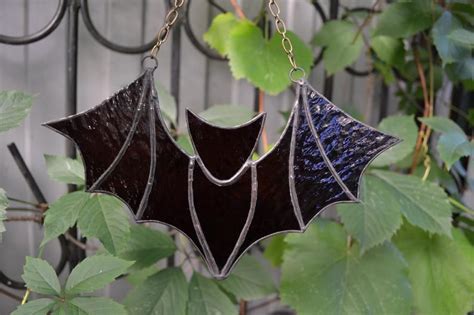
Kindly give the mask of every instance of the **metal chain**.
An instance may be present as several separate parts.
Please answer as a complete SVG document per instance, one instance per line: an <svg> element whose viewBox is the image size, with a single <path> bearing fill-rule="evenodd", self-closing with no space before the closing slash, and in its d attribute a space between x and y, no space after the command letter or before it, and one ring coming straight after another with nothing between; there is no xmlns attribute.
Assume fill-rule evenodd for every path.
<svg viewBox="0 0 474 315"><path fill-rule="evenodd" d="M295 57L294 52L293 46L291 41L287 35L287 31L286 26L284 22L280 16L281 11L279 6L276 0L269 0L268 5L271 14L274 18L276 31L282 36L282 42L281 40L282 47L285 52L292 67L289 74L290 79L294 82L298 82L305 77L305 72L302 68L297 65ZM299 71L300 74L299 78L294 77Z"/></svg>
<svg viewBox="0 0 474 315"><path fill-rule="evenodd" d="M178 19L179 15L179 10L184 6L185 0L175 0L171 8L167 14L165 18L165 22L164 24L158 33L157 38L157 42L150 51L150 55L156 58L157 55L162 45L167 39L169 35L171 29L175 24Z"/></svg>

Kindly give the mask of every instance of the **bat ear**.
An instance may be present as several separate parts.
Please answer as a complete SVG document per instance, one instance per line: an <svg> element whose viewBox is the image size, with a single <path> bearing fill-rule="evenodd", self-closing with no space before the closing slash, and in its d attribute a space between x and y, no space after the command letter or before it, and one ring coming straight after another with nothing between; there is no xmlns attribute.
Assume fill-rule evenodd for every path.
<svg viewBox="0 0 474 315"><path fill-rule="evenodd" d="M188 129L192 143L196 153L210 173L215 177L221 180L229 179L251 158L257 146L260 135L263 128L266 114L262 113L251 120L241 125L228 128L218 126L206 121L187 109L186 114Z"/></svg>

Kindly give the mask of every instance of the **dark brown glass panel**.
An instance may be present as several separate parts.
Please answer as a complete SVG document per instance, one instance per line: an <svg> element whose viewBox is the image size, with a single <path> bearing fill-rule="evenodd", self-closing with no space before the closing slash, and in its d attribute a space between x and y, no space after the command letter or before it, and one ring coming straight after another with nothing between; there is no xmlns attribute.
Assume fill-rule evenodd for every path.
<svg viewBox="0 0 474 315"><path fill-rule="evenodd" d="M261 115L245 125L233 128L222 128L211 125L200 118L187 109L188 126L192 141L197 152L206 167L214 177L222 180L230 178L239 170L252 154L258 140L265 116Z"/></svg>

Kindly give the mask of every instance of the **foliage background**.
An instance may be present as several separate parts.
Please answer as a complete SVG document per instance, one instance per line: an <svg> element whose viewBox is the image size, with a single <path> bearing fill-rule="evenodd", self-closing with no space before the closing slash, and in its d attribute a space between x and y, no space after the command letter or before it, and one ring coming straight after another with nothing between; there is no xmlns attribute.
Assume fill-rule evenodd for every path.
<svg viewBox="0 0 474 315"><path fill-rule="evenodd" d="M470 215L456 214L454 223L465 229L452 229L450 219L454 200L464 194L469 183L462 180L456 184L455 179L463 176L460 166L466 166L466 159L454 166L449 176L442 162L449 167L463 155L471 155L472 145L466 133L448 121L432 119L423 121L443 134L436 143L432 143L431 175L423 182L425 157L422 151L419 160L421 164L413 173L419 177L409 177L379 170L366 177L363 205L337 208L345 227L323 220L302 236L289 236L283 243L281 238L274 238L264 256L278 266L283 256L281 295L284 304L288 304L303 314L314 314L316 304L320 313L354 314L358 313L405 314L413 311L422 314L462 314L473 308L473 262L472 245L465 238ZM356 25L364 24L368 16L361 14L354 15L342 22L330 22L311 40L318 27L310 28L310 38L304 38L307 28L302 32L295 31L308 43L326 47L324 55L324 69L331 73L341 71L344 65L357 61L359 67L373 66L382 74L363 79L363 87L355 83L336 85L334 103L350 108L376 126L381 109L375 101L383 78L391 87L395 106L387 110L392 111L400 105L400 116L382 121L381 128L405 138L405 144L374 164L382 169L392 163L391 169L403 174L409 171L416 139L416 121L412 115L427 102L436 103L435 112L445 116L451 110L455 119L469 132L471 127L467 107L462 115L456 109L460 104L442 104L443 98L438 99L439 91L445 92L448 81L455 81L455 89L462 85L469 90L472 78L472 7L460 1L446 2L417 1L385 5L382 15L369 20L366 31L358 35ZM89 312L98 306L116 313L124 309L110 300L72 297L78 294L86 294L105 285L128 268L136 271L170 254L175 248L166 236L139 228L131 228L126 222L125 213L114 200L102 200L78 193L61 199L52 205L46 217L46 240L73 223L77 215L79 226L86 236L99 238L107 251L126 260L140 260L133 265L117 258L96 256L97 261L84 261L85 265L108 268L108 276L92 280L79 287L73 284L86 275L73 272L65 284L68 303L60 305L69 312L76 308ZM250 259L245 262L242 274L245 281L218 286L200 276L194 276L189 285L177 269L170 269L151 277L128 296L125 302L133 312L144 311L132 307L146 305L161 301L165 308L171 298L176 306L173 313L186 312L186 300L190 300L187 310L204 310L202 296L209 296L218 301L217 308L224 314L237 312L235 297L247 300L263 297L275 290L267 276L249 284L248 280L265 273L252 274L255 262ZM248 77L251 82L271 93L279 92L285 85L262 82L259 71L246 72L249 51L241 51L242 45L225 44L211 29L205 37L208 42L230 56L233 73L239 77ZM64 295L44 261L29 259L24 275L34 292L51 295ZM80 163L49 156L46 160L50 176L60 182L82 184ZM117 230L105 229L105 233L97 233L100 222L89 222L87 213L102 213L103 220L115 220ZM142 294L166 281L173 283L164 296L153 295L149 296ZM58 110L48 111L45 104L33 113L33 119L58 117ZM144 255L129 244L139 238L153 240L144 251L155 255ZM55 142L44 145L56 148L51 151L42 150L33 154L31 160L40 172L44 167L40 157L43 153L57 150ZM424 96L416 68L416 57L424 70L427 90ZM208 118L224 123L230 123L222 114L230 111L208 110ZM336 100L351 86L355 96L348 103ZM128 280L136 284L152 272L147 268ZM232 118L245 119L250 113L239 106ZM18 177L2 175L1 186L9 188L9 182ZM268 132L272 141L276 135L275 130L283 124L272 123ZM310 78L318 85L323 68L319 67ZM181 103L194 102L193 94L183 93ZM110 72L120 74L125 82L131 80L120 67ZM271 97L267 97L266 110L275 112ZM311 8L301 1L292 9ZM296 50L303 66L305 51ZM291 92L278 99L289 103ZM450 203L440 185L454 198ZM130 228L132 241L123 237ZM48 307L48 301L40 300L40 307ZM65 220L62 214L65 210L72 214ZM367 42L372 49L365 59ZM292 15L294 19L303 13L295 10ZM0 64L6 69L12 65L6 61ZM320 268L328 269L327 274L317 273ZM30 104L27 100L13 102L17 104ZM258 42L251 42L249 47L257 47ZM245 10L252 17L252 7ZM84 78L89 78L91 73L83 73ZM3 101L12 96L4 94ZM431 40L435 46L429 51ZM282 244L286 252L281 256ZM425 35L415 35L425 30ZM239 40L249 40L248 35ZM161 313L171 313L162 308ZM405 50L400 38L404 38ZM253 51L261 54L261 48ZM220 68L228 71L225 64ZM24 135L28 144L28 133Z"/></svg>

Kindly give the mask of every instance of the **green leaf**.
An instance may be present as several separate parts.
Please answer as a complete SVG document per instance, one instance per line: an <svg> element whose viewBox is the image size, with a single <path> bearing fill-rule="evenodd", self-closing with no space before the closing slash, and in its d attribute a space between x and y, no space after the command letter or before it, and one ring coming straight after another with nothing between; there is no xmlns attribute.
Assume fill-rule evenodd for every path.
<svg viewBox="0 0 474 315"><path fill-rule="evenodd" d="M189 134L180 134L182 135L178 135L177 141L176 141L179 147L185 151L187 153L191 155L195 152L194 151L190 138Z"/></svg>
<svg viewBox="0 0 474 315"><path fill-rule="evenodd" d="M151 265L151 266L135 271L129 271L127 278L127 281L131 284L135 286L141 284L152 275L158 272L159 268L155 265Z"/></svg>
<svg viewBox="0 0 474 315"><path fill-rule="evenodd" d="M66 293L70 295L92 292L102 288L113 281L119 276L123 274L133 263L113 256L103 256L99 255L97 256L91 256L86 258L72 270L66 283Z"/></svg>
<svg viewBox="0 0 474 315"><path fill-rule="evenodd" d="M263 37L262 30L252 23L248 21L243 21L233 28L229 36L228 53L230 61L230 66L234 77L238 79L245 78L252 84L270 94L278 94L287 88L291 82L288 76L291 66L285 53L281 46L282 36L276 33L269 41ZM291 32L287 32L287 36L292 42L295 56L297 64L307 72L313 60L312 52L304 42Z"/></svg>
<svg viewBox="0 0 474 315"><path fill-rule="evenodd" d="M387 186L384 182L376 177L367 175L363 177L362 186L362 202L357 204L341 204L337 206L337 211L341 218L346 230L360 242L361 254L377 245L379 245L390 239L402 224L402 216L398 206L398 200L391 187Z"/></svg>
<svg viewBox="0 0 474 315"><path fill-rule="evenodd" d="M98 314L103 315L126 315L128 314L124 306L120 304L109 298L101 297L74 297L69 303L75 306L81 312L88 315L94 315Z"/></svg>
<svg viewBox="0 0 474 315"><path fill-rule="evenodd" d="M33 100L33 97L18 91L0 91L0 132L4 132L8 130L19 126L21 122L25 119L29 112L31 108Z"/></svg>
<svg viewBox="0 0 474 315"><path fill-rule="evenodd" d="M278 267L282 265L281 264L283 260L283 255L285 247L285 242L284 240L286 235L282 234L280 234L272 237L264 252L264 257L269 260L274 267Z"/></svg>
<svg viewBox="0 0 474 315"><path fill-rule="evenodd" d="M421 121L435 130L442 133L438 141L437 149L441 158L446 164L449 170L453 164L463 156L467 156L474 155L474 141L470 141L462 129L453 121L448 118L442 117L431 117L429 118L420 118Z"/></svg>
<svg viewBox="0 0 474 315"><path fill-rule="evenodd" d="M189 286L189 298L186 315L216 315L214 314L230 315L237 314L237 308L223 291L221 291L218 285L212 280L207 278L196 272L192 276Z"/></svg>
<svg viewBox="0 0 474 315"><path fill-rule="evenodd" d="M171 237L166 234L156 230L139 225L131 226L130 237L127 243L127 247L121 251L120 250L119 256L124 259L134 261L133 269L139 269L147 267L155 263L160 259L171 256L176 251L176 247Z"/></svg>
<svg viewBox="0 0 474 315"><path fill-rule="evenodd" d="M199 116L204 119L213 124L224 127L231 127L239 125L247 122L253 118L255 114L253 110L244 106L228 105L215 105L200 113Z"/></svg>
<svg viewBox="0 0 474 315"><path fill-rule="evenodd" d="M399 209L410 223L432 233L442 234L451 236L451 207L446 194L442 188L436 184L428 181L423 181L416 176L398 174L393 172L375 170L371 173L380 179L380 185L385 185L384 189L391 190L395 201L390 204L393 209Z"/></svg>
<svg viewBox="0 0 474 315"><path fill-rule="evenodd" d="M298 314L306 315L333 314L337 315L348 314L352 315L363 314L411 314L411 290L407 275L406 264L397 249L389 243L374 248L360 256L359 245L355 243L348 247L348 237L341 226L335 223L320 219L303 234L289 234L286 239L287 243L282 267L281 294L282 301L295 309Z"/></svg>
<svg viewBox="0 0 474 315"><path fill-rule="evenodd" d="M222 56L226 56L228 54L229 36L234 27L238 25L239 22L236 18L234 14L230 13L221 13L214 18L209 29L204 35L204 41L208 43L211 47L219 52Z"/></svg>
<svg viewBox="0 0 474 315"><path fill-rule="evenodd" d="M169 92L160 82L155 80L155 83L159 99L159 103L161 112L166 122L171 123L175 125L177 118L177 107L176 102L173 96Z"/></svg>
<svg viewBox="0 0 474 315"><path fill-rule="evenodd" d="M49 177L52 179L62 183L78 185L84 185L85 177L85 173L83 163L79 160L73 159L66 157L61 156L45 155L46 165Z"/></svg>
<svg viewBox="0 0 474 315"><path fill-rule="evenodd" d="M5 232L5 227L3 222L6 218L6 209L8 206L8 199L5 191L1 188L0 189L0 243L2 240L2 233Z"/></svg>
<svg viewBox="0 0 474 315"><path fill-rule="evenodd" d="M434 43L441 58L444 64L450 63L455 61L462 60L471 56L471 52L469 48L463 45L459 45L457 42L452 40L448 35L455 30L462 28L462 25L460 21L448 11L445 11L441 16L436 22L433 27L432 32Z"/></svg>
<svg viewBox="0 0 474 315"><path fill-rule="evenodd" d="M403 64L405 57L405 51L403 43L400 39L395 38L387 36L374 36L371 41L371 46L376 53L379 58L383 61L389 65L399 65Z"/></svg>
<svg viewBox="0 0 474 315"><path fill-rule="evenodd" d="M19 305L17 309L13 312L12 311L11 315L46 315L49 313L56 303L54 300L46 298L42 298L40 299L34 300L22 305Z"/></svg>
<svg viewBox="0 0 474 315"><path fill-rule="evenodd" d="M73 227L77 220L82 209L86 206L87 202L90 198L91 194L81 191L66 194L50 205L48 209L45 213L44 230L44 237L41 246L43 246L51 240L56 238L60 235L65 233L69 228Z"/></svg>
<svg viewBox="0 0 474 315"><path fill-rule="evenodd" d="M160 315L165 314L182 315L186 314L186 305L188 298L188 285L185 277L181 269L177 268L167 268L157 273L149 278L143 283L132 290L125 300L125 304L130 314L133 315L153 314Z"/></svg>
<svg viewBox="0 0 474 315"><path fill-rule="evenodd" d="M110 253L115 254L125 247L129 236L130 225L123 205L121 201L113 196L100 194L93 194L81 212L78 221L78 226L83 234L89 238L94 237L98 238Z"/></svg>
<svg viewBox="0 0 474 315"><path fill-rule="evenodd" d="M410 2L398 2L390 4L381 14L378 19L378 24L374 35L376 36L383 35L398 38L406 38L419 32L431 26L432 22L432 17L430 12L426 12L422 6L417 5L416 1Z"/></svg>
<svg viewBox="0 0 474 315"><path fill-rule="evenodd" d="M239 299L248 300L253 300L262 298L271 294L276 293L276 288L272 276L267 269L266 269L259 263L255 257L249 255L245 255L241 259L228 278L218 282L219 285Z"/></svg>
<svg viewBox="0 0 474 315"><path fill-rule="evenodd" d="M59 295L61 292L61 287L59 281L55 271L48 262L38 258L30 257L26 257L26 263L24 267L24 272L21 278L25 281L26 285L31 291L43 294L50 295Z"/></svg>
<svg viewBox="0 0 474 315"><path fill-rule="evenodd" d="M325 67L329 74L333 74L336 72L341 70L355 62L359 57L363 47L363 42L362 35L357 33L355 25L349 22L341 20L335 20L325 23L324 25L314 38L314 43L320 46L324 46L326 48L323 54L323 60Z"/></svg>
<svg viewBox="0 0 474 315"><path fill-rule="evenodd" d="M413 114L409 116L391 116L382 120L378 127L379 130L398 137L404 141L389 149L383 153L373 161L372 166L378 166L378 167L391 165L401 161L410 155L413 151L415 147L418 133L418 128L415 122Z"/></svg>
<svg viewBox="0 0 474 315"><path fill-rule="evenodd" d="M449 314L465 314L473 310L474 294L474 248L458 229L453 229L453 239L436 235L430 235L412 226L405 225L394 239L397 246L403 254L409 265L409 277L413 288L415 313L420 314L440 315Z"/></svg>
<svg viewBox="0 0 474 315"><path fill-rule="evenodd" d="M474 32L461 28L457 28L448 34L448 38L457 43L461 45L463 45L467 47L474 47Z"/></svg>
<svg viewBox="0 0 474 315"><path fill-rule="evenodd" d="M446 72L451 80L455 81L466 80L474 80L474 58L470 57L447 65L445 67Z"/></svg>

